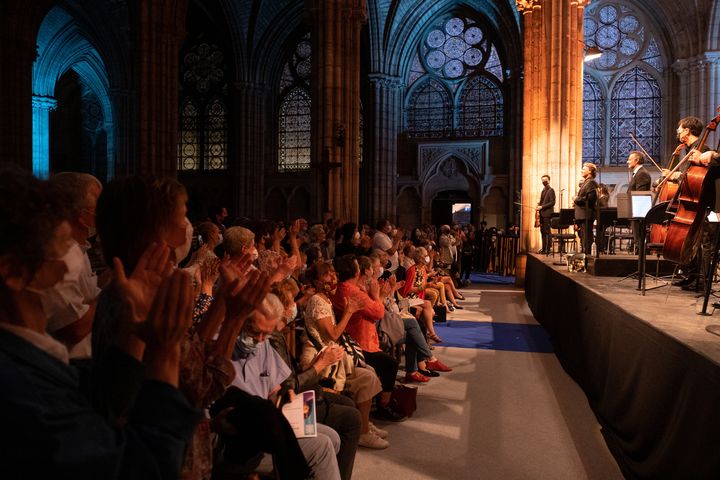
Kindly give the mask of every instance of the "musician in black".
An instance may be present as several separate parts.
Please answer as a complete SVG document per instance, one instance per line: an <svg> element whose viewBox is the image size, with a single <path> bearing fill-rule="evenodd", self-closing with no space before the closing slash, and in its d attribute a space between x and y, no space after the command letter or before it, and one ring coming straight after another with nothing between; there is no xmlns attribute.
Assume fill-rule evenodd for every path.
<svg viewBox="0 0 720 480"><path fill-rule="evenodd" d="M628 157L627 162L628 168L632 173L632 177L628 186L627 192L636 191L649 191L651 187L651 178L649 173L644 166L645 157L643 153L638 151L632 151ZM638 221L634 220L631 223L633 233L635 254L639 254L640 237L642 233Z"/></svg>
<svg viewBox="0 0 720 480"><path fill-rule="evenodd" d="M597 167L592 163L588 162L583 164L581 172L583 180L577 195L574 201L574 206L582 208L585 218L580 229L580 235L584 254L591 254L591 248L594 238L592 227L595 217L598 184L595 180L597 172Z"/></svg>
<svg viewBox="0 0 720 480"><path fill-rule="evenodd" d="M550 175L544 175L540 178L544 187L541 193L539 201L535 210L540 212L540 225L542 240L542 249L537 253L549 254L551 246L551 227L550 225L556 199L554 190L550 185Z"/></svg>

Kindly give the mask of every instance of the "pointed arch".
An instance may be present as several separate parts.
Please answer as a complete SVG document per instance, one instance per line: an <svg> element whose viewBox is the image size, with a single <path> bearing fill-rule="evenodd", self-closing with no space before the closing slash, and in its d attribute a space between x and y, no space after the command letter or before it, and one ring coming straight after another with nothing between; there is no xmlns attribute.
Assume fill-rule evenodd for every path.
<svg viewBox="0 0 720 480"><path fill-rule="evenodd" d="M310 168L311 154L311 98L309 93L305 88L297 86L291 89L283 98L280 105L278 137L279 143L278 168L280 172L300 170L306 170Z"/></svg>
<svg viewBox="0 0 720 480"><path fill-rule="evenodd" d="M604 157L605 119L605 107L603 91L599 83L589 74L585 72L583 80L583 126L582 161L601 165Z"/></svg>
<svg viewBox="0 0 720 480"><path fill-rule="evenodd" d="M452 130L452 108L453 104L450 93L442 83L433 78L428 78L416 86L408 96L407 107L407 134L411 137L438 138L448 136Z"/></svg>
<svg viewBox="0 0 720 480"><path fill-rule="evenodd" d="M623 74L616 82L612 90L611 107L611 125L610 164L619 165L626 159L630 151L635 149L628 134L633 133L654 158L659 158L661 143L662 122L661 105L661 90L657 81L650 73L639 67L634 67Z"/></svg>
<svg viewBox="0 0 720 480"><path fill-rule="evenodd" d="M504 120L504 100L502 91L496 83L483 75L478 75L468 80L461 93L458 105L458 125L457 132L458 136L502 136Z"/></svg>

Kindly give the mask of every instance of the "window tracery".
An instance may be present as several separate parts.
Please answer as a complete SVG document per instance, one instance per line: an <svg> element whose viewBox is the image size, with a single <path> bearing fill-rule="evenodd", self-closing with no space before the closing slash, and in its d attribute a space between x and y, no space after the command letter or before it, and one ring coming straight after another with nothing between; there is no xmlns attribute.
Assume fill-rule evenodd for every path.
<svg viewBox="0 0 720 480"><path fill-rule="evenodd" d="M278 172L302 171L310 169L311 155L311 104L310 87L312 51L309 32L297 44L289 60L284 67L280 82L280 90L281 98L278 119Z"/></svg>
<svg viewBox="0 0 720 480"><path fill-rule="evenodd" d="M504 99L502 88L504 77L503 67L498 52L489 35L479 21L465 16L453 16L438 19L423 36L408 73L408 84L411 88L406 101L406 131L409 137L422 138L441 138L455 136L498 136L503 134L504 110Z"/></svg>
<svg viewBox="0 0 720 480"><path fill-rule="evenodd" d="M662 52L651 23L640 10L620 0L601 0L586 7L584 23L585 44L589 47L598 47L602 53L600 57L587 63L585 76L583 98L583 160L605 165L624 165L629 152L636 148L629 136L632 132L655 159L662 159L660 148L662 127L661 103L663 94L662 88L657 78L666 68ZM609 92L605 99L602 92Z"/></svg>

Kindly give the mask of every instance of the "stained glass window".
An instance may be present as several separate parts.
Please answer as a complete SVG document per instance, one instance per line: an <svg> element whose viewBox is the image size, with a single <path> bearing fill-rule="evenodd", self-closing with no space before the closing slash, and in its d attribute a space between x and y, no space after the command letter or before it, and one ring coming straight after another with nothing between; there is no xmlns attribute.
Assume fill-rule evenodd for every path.
<svg viewBox="0 0 720 480"><path fill-rule="evenodd" d="M443 85L435 79L426 79L411 95L407 129L409 137L421 137L438 138L448 136L452 130L452 102L449 94Z"/></svg>
<svg viewBox="0 0 720 480"><path fill-rule="evenodd" d="M280 84L281 101L279 111L278 146L278 172L284 172L310 170L311 154L311 102L310 89L312 52L309 32L297 44L284 68Z"/></svg>
<svg viewBox="0 0 720 480"><path fill-rule="evenodd" d="M302 87L295 87L283 99L280 109L279 140L279 163L278 168L280 172L309 169L311 157L311 102L309 94Z"/></svg>
<svg viewBox="0 0 720 480"><path fill-rule="evenodd" d="M584 31L585 44L589 47L598 47L602 52L602 56L585 64L586 70L594 75L585 75L583 98L583 160L610 165L624 165L629 151L637 148L629 137L630 133L634 134L655 158L659 157L662 127L661 107L662 92L651 72L662 72L665 67L663 56L650 23L641 11L626 3L614 0L600 0L590 4L585 10ZM602 91L609 92L606 99L602 95Z"/></svg>
<svg viewBox="0 0 720 480"><path fill-rule="evenodd" d="M655 79L641 68L636 67L623 75L616 83L612 93L611 111L611 140L610 165L621 165L625 162L630 151L637 148L629 136L633 133L653 158L659 159L661 139L661 94L659 86Z"/></svg>
<svg viewBox="0 0 720 480"><path fill-rule="evenodd" d="M501 136L503 132L503 97L499 87L489 79L483 76L477 76L470 79L464 87L458 107L459 114L457 136Z"/></svg>
<svg viewBox="0 0 720 480"><path fill-rule="evenodd" d="M204 166L206 170L221 170L227 168L226 161L226 122L225 105L223 101L216 98L211 102L207 108L206 119L204 159Z"/></svg>
<svg viewBox="0 0 720 480"><path fill-rule="evenodd" d="M178 170L198 170L200 166L199 157L199 147L197 135L198 123L198 111L191 99L186 99L182 107L181 114L181 122Z"/></svg>
<svg viewBox="0 0 720 480"><path fill-rule="evenodd" d="M582 158L583 162L591 162L601 166L602 162L604 149L604 101L600 85L589 75L585 73L583 85L583 127Z"/></svg>
<svg viewBox="0 0 720 480"><path fill-rule="evenodd" d="M502 90L504 78L502 61L488 31L484 30L480 22L472 18L454 16L438 18L423 36L408 74L408 84L413 86L406 100L406 130L409 137L424 138L437 138L455 136L486 136L503 135L504 101Z"/></svg>
<svg viewBox="0 0 720 480"><path fill-rule="evenodd" d="M224 54L217 46L207 42L200 42L190 47L183 57L182 63L180 121L180 134L178 150L178 171L227 170L227 127L226 88Z"/></svg>

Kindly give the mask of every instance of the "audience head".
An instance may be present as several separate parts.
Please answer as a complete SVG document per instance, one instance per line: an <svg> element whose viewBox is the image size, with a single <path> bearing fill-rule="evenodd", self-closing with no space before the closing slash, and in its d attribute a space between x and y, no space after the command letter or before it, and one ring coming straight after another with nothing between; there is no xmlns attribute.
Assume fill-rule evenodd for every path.
<svg viewBox="0 0 720 480"><path fill-rule="evenodd" d="M333 264L338 277L339 282L343 282L358 277L360 271L358 263L354 255L348 254L334 259Z"/></svg>
<svg viewBox="0 0 720 480"><path fill-rule="evenodd" d="M4 321L21 322L19 308L23 308L13 299L18 295L50 288L63 278L68 269L63 257L67 254L71 244L71 228L66 219L67 215L61 199L48 187L48 183L37 179L30 174L13 165L0 165L0 229L3 233L0 238L0 317Z"/></svg>
<svg viewBox="0 0 720 480"><path fill-rule="evenodd" d="M257 250L254 243L255 237L254 233L250 230L244 227L237 226L226 229L223 238L223 244L225 252L232 258L238 258L244 254L249 253L256 259Z"/></svg>
<svg viewBox="0 0 720 480"><path fill-rule="evenodd" d="M223 224L225 220L229 215L226 207L214 206L209 208L208 213L208 217L212 223L219 225Z"/></svg>
<svg viewBox="0 0 720 480"><path fill-rule="evenodd" d="M218 226L212 222L207 221L199 224L195 229L195 233L201 238L205 245L211 250L218 246L222 239L222 235Z"/></svg>
<svg viewBox="0 0 720 480"><path fill-rule="evenodd" d="M278 296L272 293L268 293L263 300L259 308L257 308L253 314L243 327L243 334L240 338L244 337L247 341L248 337L252 340L255 345L266 340L269 335L274 331L279 320L283 317L284 307Z"/></svg>
<svg viewBox="0 0 720 480"><path fill-rule="evenodd" d="M282 318L277 322L276 329L279 331L283 329L287 324L296 318L297 314L297 306L295 302L295 299L299 292L299 289L295 281L291 279L285 279L274 284L271 291L276 295L281 302L284 308Z"/></svg>
<svg viewBox="0 0 720 480"><path fill-rule="evenodd" d="M322 243L326 238L326 232L324 226L321 224L313 224L309 229L310 241L314 243Z"/></svg>
<svg viewBox="0 0 720 480"><path fill-rule="evenodd" d="M131 176L111 181L100 195L97 206L97 227L106 261L110 263L114 257L119 258L127 270L133 270L140 256L152 242L165 242L174 253L174 259L177 263L183 260L189 251L192 238L192 226L186 218L187 193L184 186L174 179L145 176Z"/></svg>
<svg viewBox="0 0 720 480"><path fill-rule="evenodd" d="M360 236L357 228L357 224L350 222L343 225L337 230L342 237L342 242L349 243L359 241Z"/></svg>
<svg viewBox="0 0 720 480"><path fill-rule="evenodd" d="M87 173L71 172L61 172L50 177L49 184L59 197L60 201L66 205L69 215L69 219L73 232L73 237L80 243L84 243L88 237L94 235L96 226L96 210L98 198L102 191L102 184L97 178Z"/></svg>

